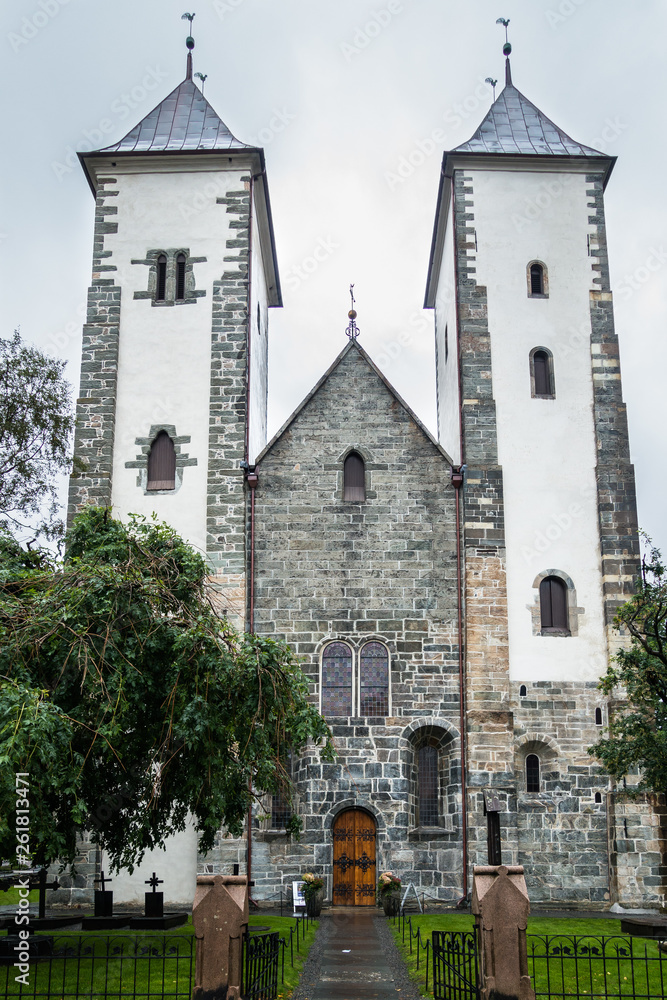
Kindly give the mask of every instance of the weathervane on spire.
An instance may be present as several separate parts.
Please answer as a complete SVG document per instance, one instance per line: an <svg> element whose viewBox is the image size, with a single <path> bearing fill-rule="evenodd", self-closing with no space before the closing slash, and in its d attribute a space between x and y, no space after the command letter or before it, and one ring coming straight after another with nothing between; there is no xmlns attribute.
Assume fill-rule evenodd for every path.
<svg viewBox="0 0 667 1000"><path fill-rule="evenodd" d="M355 300L353 292L354 284L350 284L350 289L351 307L348 313L348 317L350 322L345 332L350 340L355 340L358 338L360 331L356 324L357 310L354 308Z"/></svg>
<svg viewBox="0 0 667 1000"><path fill-rule="evenodd" d="M506 86L512 86L511 71L509 57L512 51L512 47L508 39L508 27L511 19L506 19L501 17L497 19L496 24L500 24L505 27L506 40L502 50L506 58Z"/></svg>
<svg viewBox="0 0 667 1000"><path fill-rule="evenodd" d="M187 12L181 15L183 20L187 19L190 23L190 33L186 40L186 45L188 49L186 79L192 79L193 75L192 70L193 69L192 62L192 50L194 49L195 43L194 39L192 36L192 23L196 13L191 14Z"/></svg>
<svg viewBox="0 0 667 1000"><path fill-rule="evenodd" d="M485 78L485 83L486 83L492 86L493 90L493 100L495 103L496 95L496 90L497 80L490 77Z"/></svg>
<svg viewBox="0 0 667 1000"><path fill-rule="evenodd" d="M207 78L208 74L203 74L199 72L194 74L195 78L201 79L201 86L202 96L204 93L204 85Z"/></svg>

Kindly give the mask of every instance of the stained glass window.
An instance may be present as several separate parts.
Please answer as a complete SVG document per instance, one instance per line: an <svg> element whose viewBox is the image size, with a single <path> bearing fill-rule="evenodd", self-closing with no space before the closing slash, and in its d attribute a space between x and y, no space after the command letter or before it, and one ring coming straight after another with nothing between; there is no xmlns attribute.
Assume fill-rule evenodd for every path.
<svg viewBox="0 0 667 1000"><path fill-rule="evenodd" d="M327 645L323 653L322 666L322 715L327 716L349 716L353 715L352 702L352 650L346 643L334 642Z"/></svg>
<svg viewBox="0 0 667 1000"><path fill-rule="evenodd" d="M417 750L418 780L418 798L419 826L438 826L439 789L438 768L438 751L436 747L427 744L422 746Z"/></svg>
<svg viewBox="0 0 667 1000"><path fill-rule="evenodd" d="M389 674L388 653L387 649L382 643L375 641L367 642L362 648L360 659L360 716L386 716L389 712Z"/></svg>

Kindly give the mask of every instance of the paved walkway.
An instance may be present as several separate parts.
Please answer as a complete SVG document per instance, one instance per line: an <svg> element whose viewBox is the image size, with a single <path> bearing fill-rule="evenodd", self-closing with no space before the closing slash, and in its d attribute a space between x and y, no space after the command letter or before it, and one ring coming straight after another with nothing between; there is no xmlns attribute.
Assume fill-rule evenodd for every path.
<svg viewBox="0 0 667 1000"><path fill-rule="evenodd" d="M313 962L310 969L306 970L298 991L298 997L309 1000L408 1000L414 993L384 917L376 916L375 908L364 908L335 908L322 916L318 937L311 950ZM415 986L414 995L420 996Z"/></svg>

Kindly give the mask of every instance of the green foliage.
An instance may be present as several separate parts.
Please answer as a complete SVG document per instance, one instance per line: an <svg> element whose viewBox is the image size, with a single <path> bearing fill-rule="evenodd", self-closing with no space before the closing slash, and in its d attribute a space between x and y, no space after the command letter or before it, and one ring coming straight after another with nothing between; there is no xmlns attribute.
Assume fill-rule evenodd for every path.
<svg viewBox="0 0 667 1000"><path fill-rule="evenodd" d="M62 532L62 523L57 519L58 501L55 480L58 475L72 469L70 454L74 419L70 397L70 388L63 376L65 362L49 357L37 349L26 346L16 331L11 339L0 338L0 525L24 527L37 516L46 518L36 529L52 537Z"/></svg>
<svg viewBox="0 0 667 1000"><path fill-rule="evenodd" d="M40 553L25 553L7 536L0 548L0 857L14 856L14 771L30 772L31 845L37 862L74 861L77 835L87 828L107 853L112 867L134 867L145 850L161 844L170 833L183 829L189 813L195 818L202 851L210 849L221 824L239 835L251 800L250 781L257 792L275 792L285 785L282 763L289 748L298 753L310 739L324 743L323 756L332 758L329 728L307 699L307 685L287 645L261 636L237 634L215 608L220 596L210 591L205 560L166 525L134 517L127 527L100 508L89 508L76 519L69 535L66 561L57 566Z"/></svg>
<svg viewBox="0 0 667 1000"><path fill-rule="evenodd" d="M638 791L661 792L667 790L667 579L660 552L651 546L648 559L644 561L642 576L635 595L619 609L615 619L616 627L625 629L630 636L630 646L617 654L600 683L600 688L609 695L617 688L625 688L628 704L610 718L608 736L599 740L588 752L599 758L613 778L620 779L639 768L641 781L636 787Z"/></svg>

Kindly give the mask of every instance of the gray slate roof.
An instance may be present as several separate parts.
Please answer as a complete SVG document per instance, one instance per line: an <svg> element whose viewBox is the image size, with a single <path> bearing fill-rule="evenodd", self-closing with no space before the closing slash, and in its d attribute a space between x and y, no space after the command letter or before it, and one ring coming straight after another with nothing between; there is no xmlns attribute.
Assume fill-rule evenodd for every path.
<svg viewBox="0 0 667 1000"><path fill-rule="evenodd" d="M510 83L504 89L494 103L480 126L471 139L457 147L453 152L507 154L560 155L600 157L605 154L576 142L552 122Z"/></svg>
<svg viewBox="0 0 667 1000"><path fill-rule="evenodd" d="M243 149L254 148L237 140L222 121L191 79L186 79L122 139L117 143L107 147L99 152L152 152Z"/></svg>

